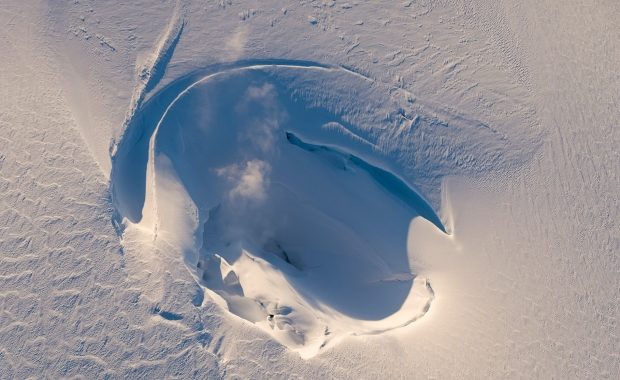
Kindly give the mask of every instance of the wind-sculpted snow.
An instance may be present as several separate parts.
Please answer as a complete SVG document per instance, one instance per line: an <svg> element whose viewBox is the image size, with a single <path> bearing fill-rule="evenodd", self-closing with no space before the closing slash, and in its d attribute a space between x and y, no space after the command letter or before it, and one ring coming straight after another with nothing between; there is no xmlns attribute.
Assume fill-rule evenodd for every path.
<svg viewBox="0 0 620 380"><path fill-rule="evenodd" d="M618 90L617 2L460 1L52 1L6 1L2 2L0 134L0 379L43 378L233 378L237 379L496 378L619 378L619 254Z"/></svg>
<svg viewBox="0 0 620 380"><path fill-rule="evenodd" d="M351 154L347 154L326 146L310 144L303 141L292 132L286 132L287 139L290 143L310 152L321 152L324 154L332 155L359 168L366 171L375 181L389 192L399 198L423 217L430 221L438 228L445 232L445 229L439 218L425 200L400 179L391 173L387 171L369 164L362 159Z"/></svg>
<svg viewBox="0 0 620 380"><path fill-rule="evenodd" d="M119 226L134 225L156 241L162 240L184 252L185 264L213 302L259 328L304 357L310 357L345 336L375 334L401 327L421 318L429 309L435 295L428 279L417 276L408 242L425 236L410 236L410 222L417 217L428 220L442 235L448 232L431 204L405 179L399 160L403 153L382 143L371 131L388 124L395 105L385 95L389 92L369 78L346 69L304 62L267 61L250 64L239 63L184 77L161 91L138 113L118 148L111 181ZM434 166L429 164L428 171L419 173L421 178L434 178Z"/></svg>

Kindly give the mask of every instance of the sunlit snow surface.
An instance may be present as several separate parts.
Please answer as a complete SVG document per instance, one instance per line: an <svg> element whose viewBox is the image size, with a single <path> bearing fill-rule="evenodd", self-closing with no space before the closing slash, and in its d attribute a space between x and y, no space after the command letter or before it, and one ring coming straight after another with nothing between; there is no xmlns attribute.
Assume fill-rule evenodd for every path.
<svg viewBox="0 0 620 380"><path fill-rule="evenodd" d="M4 0L0 9L1 84L0 115L0 379L29 378L353 378L475 379L494 378L619 378L620 239L618 71L618 2L506 0L327 1L235 0L35 1Z"/></svg>

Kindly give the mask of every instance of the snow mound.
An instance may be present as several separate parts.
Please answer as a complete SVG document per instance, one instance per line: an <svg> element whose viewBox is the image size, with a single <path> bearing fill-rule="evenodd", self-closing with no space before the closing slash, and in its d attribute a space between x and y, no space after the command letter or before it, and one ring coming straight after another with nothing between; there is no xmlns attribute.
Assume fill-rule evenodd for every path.
<svg viewBox="0 0 620 380"><path fill-rule="evenodd" d="M164 239L184 252L186 265L211 299L233 314L257 326L306 359L345 336L375 334L409 324L427 313L435 294L427 280L416 275L407 246L412 218L423 217L444 234L445 228L430 204L393 169L398 165L376 145L363 126L385 111L370 93L372 85L365 77L343 69L303 64L280 63L226 68L190 81L185 79L175 83L154 100L157 112L139 116L152 122L141 123L148 126L128 137L133 143L116 157L112 183L117 211L127 225L138 227L156 239Z"/></svg>

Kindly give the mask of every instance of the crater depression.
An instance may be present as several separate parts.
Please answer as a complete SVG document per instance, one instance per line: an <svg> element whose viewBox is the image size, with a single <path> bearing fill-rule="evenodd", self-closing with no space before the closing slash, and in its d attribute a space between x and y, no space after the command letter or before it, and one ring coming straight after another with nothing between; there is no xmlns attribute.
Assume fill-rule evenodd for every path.
<svg viewBox="0 0 620 380"><path fill-rule="evenodd" d="M168 88L142 112L139 132L133 131L115 158L112 185L117 212L127 225L139 225L156 239L163 239L181 250L188 268L209 298L231 313L259 327L281 343L309 358L346 335L375 334L409 324L425 314L435 296L427 279L417 277L407 250L410 221L420 216L445 233L444 226L429 203L393 168L399 167L373 142L372 136L354 123L371 123L380 107L356 102L368 95L369 80L343 69L306 65L283 64L235 67L205 75L196 80ZM337 100L346 95L348 102Z"/></svg>

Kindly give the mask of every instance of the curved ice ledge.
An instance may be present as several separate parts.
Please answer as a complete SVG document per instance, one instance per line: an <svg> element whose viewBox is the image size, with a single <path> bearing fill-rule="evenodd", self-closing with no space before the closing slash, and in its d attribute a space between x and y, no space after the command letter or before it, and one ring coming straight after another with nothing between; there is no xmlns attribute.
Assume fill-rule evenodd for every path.
<svg viewBox="0 0 620 380"><path fill-rule="evenodd" d="M387 191L403 201L406 205L417 211L419 215L432 223L443 232L447 232L440 219L430 205L414 190L410 187L401 179L392 173L375 166L352 154L344 152L337 148L321 145L317 145L306 142L292 132L286 132L287 140L292 144L310 152L322 152L340 155L342 159L364 170L381 186Z"/></svg>

